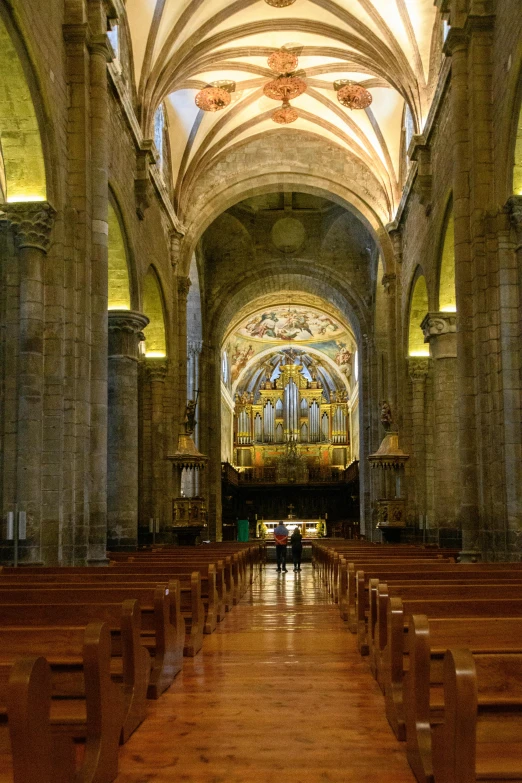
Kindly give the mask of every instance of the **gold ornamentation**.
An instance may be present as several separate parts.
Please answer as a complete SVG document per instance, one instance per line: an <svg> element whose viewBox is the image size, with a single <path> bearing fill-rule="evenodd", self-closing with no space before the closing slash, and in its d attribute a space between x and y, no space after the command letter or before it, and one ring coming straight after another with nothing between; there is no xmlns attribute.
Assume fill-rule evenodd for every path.
<svg viewBox="0 0 522 783"><path fill-rule="evenodd" d="M338 101L344 106L351 109L361 110L369 107L373 99L371 93L358 83L348 80L339 80L334 83L334 88L337 92Z"/></svg>
<svg viewBox="0 0 522 783"><path fill-rule="evenodd" d="M280 100L285 103L298 97L306 91L306 83L300 78L296 76L281 76L265 84L263 91L266 96L274 100Z"/></svg>

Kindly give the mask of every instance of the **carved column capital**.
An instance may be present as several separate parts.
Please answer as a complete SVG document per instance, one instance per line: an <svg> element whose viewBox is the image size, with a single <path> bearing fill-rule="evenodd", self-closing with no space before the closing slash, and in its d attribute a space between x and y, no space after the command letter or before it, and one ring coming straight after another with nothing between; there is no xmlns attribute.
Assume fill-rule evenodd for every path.
<svg viewBox="0 0 522 783"><path fill-rule="evenodd" d="M468 48L469 40L469 34L461 28L452 26L449 31L443 46L443 53L447 56L451 56L456 52L465 50Z"/></svg>
<svg viewBox="0 0 522 783"><path fill-rule="evenodd" d="M159 383L164 383L166 379L168 368L167 359L151 358L145 358L145 371L147 379L152 383L158 382Z"/></svg>
<svg viewBox="0 0 522 783"><path fill-rule="evenodd" d="M429 369L429 363L430 361L429 357L408 357L408 371L410 379L414 382L424 382L427 376Z"/></svg>
<svg viewBox="0 0 522 783"><path fill-rule="evenodd" d="M384 274L381 281L386 293L392 293L398 276L394 273L388 273Z"/></svg>
<svg viewBox="0 0 522 783"><path fill-rule="evenodd" d="M398 264L402 264L403 258L403 236L401 228L392 228L389 232L390 239L392 243L393 250L395 258Z"/></svg>
<svg viewBox="0 0 522 783"><path fill-rule="evenodd" d="M19 248L32 247L47 253L51 244L51 234L56 212L50 203L46 201L39 202L15 202L2 205L2 209L5 215L4 220L10 225L15 237L16 243Z"/></svg>
<svg viewBox="0 0 522 783"><path fill-rule="evenodd" d="M421 324L424 335L424 342L430 343L430 351L433 359L442 359L455 358L457 355L457 313L453 312L436 312L427 314Z"/></svg>
<svg viewBox="0 0 522 783"><path fill-rule="evenodd" d="M139 343L145 339L143 330L149 322L149 319L143 314L133 311L121 310L109 310L108 315L109 348L108 353L109 357L122 356L136 360L139 358Z"/></svg>
<svg viewBox="0 0 522 783"><path fill-rule="evenodd" d="M88 43L88 47L91 54L97 55L103 57L107 62L111 62L113 58L113 51L108 38L107 34L103 33L103 34L91 36Z"/></svg>
<svg viewBox="0 0 522 783"><path fill-rule="evenodd" d="M192 341L188 342L187 350L189 356L194 357L198 357L202 350L203 343L200 339L196 341Z"/></svg>
<svg viewBox="0 0 522 783"><path fill-rule="evenodd" d="M509 198L504 208L504 209L508 213L511 224L516 231L518 243L522 243L522 195L514 195Z"/></svg>
<svg viewBox="0 0 522 783"><path fill-rule="evenodd" d="M186 299L190 290L191 282L189 277L179 276L177 280L177 284L178 296L181 299Z"/></svg>
<svg viewBox="0 0 522 783"><path fill-rule="evenodd" d="M429 342L434 338L448 334L456 333L457 314L454 312L433 312L426 315L421 324L424 335L424 342Z"/></svg>

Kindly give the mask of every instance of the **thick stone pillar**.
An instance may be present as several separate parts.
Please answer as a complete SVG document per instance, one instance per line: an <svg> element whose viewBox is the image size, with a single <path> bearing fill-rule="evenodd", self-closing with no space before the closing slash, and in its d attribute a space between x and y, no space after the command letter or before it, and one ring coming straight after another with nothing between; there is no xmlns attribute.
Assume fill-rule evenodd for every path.
<svg viewBox="0 0 522 783"><path fill-rule="evenodd" d="M107 495L108 543L110 549L132 549L137 546L138 534L138 370L139 344L144 338L142 331L148 323L148 318L138 312L119 310L108 312L109 330L108 386L108 466Z"/></svg>
<svg viewBox="0 0 522 783"><path fill-rule="evenodd" d="M468 51L469 36L461 29L452 26L445 43L445 52L451 55L451 87L449 94L451 103L453 175L453 199L455 224L455 274L458 318L457 347L457 396L458 400L460 517L463 536L463 550L473 550L479 548L479 504L476 421L475 416L475 375L473 333L473 267L470 220L471 216L470 191L471 146L470 139Z"/></svg>
<svg viewBox="0 0 522 783"><path fill-rule="evenodd" d="M108 335L107 317L108 299L108 180L109 106L107 63L111 59L106 32L106 16L103 11L103 4L94 0L90 23L94 33L90 40L90 120L91 142L90 152L91 174L91 196L92 200L90 322L91 343L90 356L91 384L90 514L89 529L89 564L105 563L107 528L107 409Z"/></svg>
<svg viewBox="0 0 522 783"><path fill-rule="evenodd" d="M202 349L202 340L193 340L188 342L187 359L187 399L196 399L196 393L199 389L200 367L200 356ZM185 495L190 496L197 496L199 493L200 481L199 471L185 472L182 481L182 485ZM194 443L199 447L199 425L197 421L193 436Z"/></svg>
<svg viewBox="0 0 522 783"><path fill-rule="evenodd" d="M19 317L17 373L16 484L16 509L27 514L27 537L22 556L28 563L41 561L42 532L41 528L42 508L43 395L44 391L44 263L50 244L55 211L48 202L28 202L1 205L14 234L18 255L19 287Z"/></svg>
<svg viewBox="0 0 522 783"><path fill-rule="evenodd" d="M428 357L408 357L408 371L411 384L411 423L413 452L411 462L411 466L414 472L413 483L415 498L416 521L419 526L426 524L427 506L427 440L426 436L427 422L426 393L426 381L431 363Z"/></svg>
<svg viewBox="0 0 522 783"><path fill-rule="evenodd" d="M387 308L387 332L388 344L387 348L388 364L387 400L394 414L396 425L398 425L397 417L398 413L397 378L397 359L396 355L397 345L397 315L396 308L397 276L394 272L383 275L382 283L385 291Z"/></svg>
<svg viewBox="0 0 522 783"><path fill-rule="evenodd" d="M145 362L146 376L149 386L150 394L150 454L145 454L144 458L150 460L151 474L151 493L150 517L159 518L161 527L172 524L172 515L167 511L170 507L171 499L168 495L167 489L170 485L167 474L171 469L171 464L166 461L164 407L165 382L168 370L167 361L162 359L147 358Z"/></svg>
<svg viewBox="0 0 522 783"><path fill-rule="evenodd" d="M438 312L427 314L421 326L424 332L425 342L429 343L433 369L434 444L433 455L434 485L434 525L439 528L457 528L459 515L458 442L457 357L456 313Z"/></svg>

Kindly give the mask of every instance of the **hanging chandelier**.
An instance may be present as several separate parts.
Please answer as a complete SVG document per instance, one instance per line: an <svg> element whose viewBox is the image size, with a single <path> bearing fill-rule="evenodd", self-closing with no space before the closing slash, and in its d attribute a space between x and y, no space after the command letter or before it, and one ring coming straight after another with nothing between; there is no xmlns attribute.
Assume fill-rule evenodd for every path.
<svg viewBox="0 0 522 783"><path fill-rule="evenodd" d="M292 107L289 103L285 101L280 108L275 111L272 115L272 120L277 123L282 125L286 124L290 124L298 119L298 113L296 109Z"/></svg>
<svg viewBox="0 0 522 783"><path fill-rule="evenodd" d="M365 109L371 104L373 99L371 93L361 85L356 82L349 80L339 80L334 83L334 88L337 92L338 101L344 106L350 109L354 109L358 110Z"/></svg>
<svg viewBox="0 0 522 783"><path fill-rule="evenodd" d="M274 52L268 57L267 62L270 68L277 73L283 75L288 75L295 71L298 65L298 57L293 53L282 48Z"/></svg>
<svg viewBox="0 0 522 783"><path fill-rule="evenodd" d="M227 107L231 101L231 93L235 88L235 83L228 81L221 81L207 86L197 93L195 97L195 102L198 108L204 111L211 112L219 111Z"/></svg>
<svg viewBox="0 0 522 783"><path fill-rule="evenodd" d="M266 3L272 7L281 8L287 7L291 5L296 1L294 0L265 0Z"/></svg>
<svg viewBox="0 0 522 783"><path fill-rule="evenodd" d="M272 80L264 85L263 91L266 96L274 100L279 100L287 102L298 97L306 91L306 83L300 78L296 76L291 76L282 75L276 79Z"/></svg>

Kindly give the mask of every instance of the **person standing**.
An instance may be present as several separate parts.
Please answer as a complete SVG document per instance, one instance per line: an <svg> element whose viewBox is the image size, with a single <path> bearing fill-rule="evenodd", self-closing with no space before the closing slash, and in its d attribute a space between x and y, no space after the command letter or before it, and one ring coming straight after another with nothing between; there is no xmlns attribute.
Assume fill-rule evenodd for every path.
<svg viewBox="0 0 522 783"><path fill-rule="evenodd" d="M286 573L286 556L289 531L281 520L274 531L274 536L276 545L277 567L278 572L282 571Z"/></svg>
<svg viewBox="0 0 522 783"><path fill-rule="evenodd" d="M301 571L302 545L302 535L300 529L296 526L293 532L290 540L291 544L292 552L292 556L294 568L294 571Z"/></svg>

